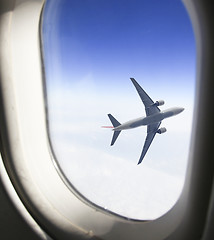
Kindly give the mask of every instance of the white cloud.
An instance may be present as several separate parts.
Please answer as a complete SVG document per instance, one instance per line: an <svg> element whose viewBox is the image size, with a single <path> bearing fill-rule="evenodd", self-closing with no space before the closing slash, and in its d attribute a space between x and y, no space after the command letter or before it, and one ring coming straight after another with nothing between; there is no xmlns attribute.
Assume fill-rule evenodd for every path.
<svg viewBox="0 0 214 240"><path fill-rule="evenodd" d="M140 99L125 96L121 94L116 95L108 95L95 92L86 89L79 91L73 90L63 91L63 95L51 92L51 101L49 102L50 124L50 130L52 142L59 163L62 169L70 181L84 196L98 205L108 209L124 216L137 219L153 219L159 217L171 208L177 200L180 194L183 184L189 145L192 116L192 110L191 103L182 98L178 106L185 106L185 111L179 115L163 121L162 126L166 127L168 131L164 134L156 136L142 164L138 166L137 164L146 135L146 128L144 127L122 132L114 146L110 148L110 143L112 136L112 132L108 129L102 129L101 125L111 125L106 113L112 113L119 121L123 122L133 118L145 115L144 107ZM176 106L169 96L167 101L166 108Z"/></svg>
<svg viewBox="0 0 214 240"><path fill-rule="evenodd" d="M151 168L145 165L137 166L135 162L131 162L96 149L79 146L72 147L63 145L64 146L60 146L60 158L64 160L59 162L65 174L76 188L88 199L98 205L124 216L137 219L154 219L160 216L169 210L175 203L181 191L183 183L183 179Z"/></svg>

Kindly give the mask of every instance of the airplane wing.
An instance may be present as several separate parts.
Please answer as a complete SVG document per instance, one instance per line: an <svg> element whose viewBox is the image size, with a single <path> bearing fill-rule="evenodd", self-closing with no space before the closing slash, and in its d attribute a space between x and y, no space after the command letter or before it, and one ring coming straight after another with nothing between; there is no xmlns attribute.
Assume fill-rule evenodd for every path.
<svg viewBox="0 0 214 240"><path fill-rule="evenodd" d="M147 116L152 115L156 113L160 112L160 110L156 105L155 107L154 102L147 94L137 82L134 78L130 78L136 89L145 107L146 114Z"/></svg>
<svg viewBox="0 0 214 240"><path fill-rule="evenodd" d="M147 134L145 142L143 148L138 164L140 164L141 163L149 148L154 138L161 123L160 121L159 123L157 123L151 124L147 126Z"/></svg>

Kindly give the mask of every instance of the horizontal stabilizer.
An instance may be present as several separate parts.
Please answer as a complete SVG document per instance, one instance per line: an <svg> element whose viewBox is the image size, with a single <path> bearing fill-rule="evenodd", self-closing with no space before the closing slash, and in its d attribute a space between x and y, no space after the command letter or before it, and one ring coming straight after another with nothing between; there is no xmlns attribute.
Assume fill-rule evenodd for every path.
<svg viewBox="0 0 214 240"><path fill-rule="evenodd" d="M122 125L110 114L108 114L108 116L113 126L116 127L120 125Z"/></svg>
<svg viewBox="0 0 214 240"><path fill-rule="evenodd" d="M120 122L119 122L110 114L108 114L108 116L114 128L117 127L121 125ZM121 131L120 130L118 131L114 131L113 138L112 136L111 146L114 144L119 135Z"/></svg>
<svg viewBox="0 0 214 240"><path fill-rule="evenodd" d="M111 146L114 144L119 135L121 131L114 131L113 138L112 136Z"/></svg>

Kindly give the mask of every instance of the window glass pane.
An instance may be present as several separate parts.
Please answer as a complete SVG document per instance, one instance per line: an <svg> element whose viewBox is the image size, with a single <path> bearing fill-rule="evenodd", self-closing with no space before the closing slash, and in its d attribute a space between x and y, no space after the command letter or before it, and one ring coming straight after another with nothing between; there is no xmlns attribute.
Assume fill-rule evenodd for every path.
<svg viewBox="0 0 214 240"><path fill-rule="evenodd" d="M100 207L125 217L142 220L155 219L168 211L176 202L181 192L184 181L189 149L193 107L195 80L195 41L191 24L183 4L178 0L149 0L125 0L121 1L105 0L47 0L44 9L42 31L43 54L45 70L45 79L47 99L47 108L48 128L50 140L59 170L69 184L88 200ZM120 123L140 117L146 116L145 108L130 78L134 77L154 102L161 99L165 100L165 105L158 107L163 110L173 107L181 107L186 109L178 115L163 120L160 127L165 127L168 131L163 134L156 134L141 164L137 165L146 139L147 131L147 126L122 131L113 146L110 146L113 133L110 129L101 128L101 126L112 126L107 114L111 113ZM158 126L155 122L150 129L154 130ZM150 134L148 140L154 137Z"/></svg>

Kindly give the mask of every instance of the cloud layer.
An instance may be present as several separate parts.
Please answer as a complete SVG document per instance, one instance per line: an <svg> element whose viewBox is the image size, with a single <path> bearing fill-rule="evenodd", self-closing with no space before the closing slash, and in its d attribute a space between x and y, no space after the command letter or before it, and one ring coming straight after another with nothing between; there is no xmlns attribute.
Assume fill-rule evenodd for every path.
<svg viewBox="0 0 214 240"><path fill-rule="evenodd" d="M143 104L139 101L141 110L140 113L138 107L134 109L137 99L125 98L122 94L117 96L118 99L123 98L115 103L114 95L110 98L86 89L79 88L68 91L64 90L62 97L57 89L57 95L52 91L50 94L49 109L50 135L55 154L63 172L75 188L88 199L98 205L123 216L136 219L154 219L160 216L169 210L176 202L181 192L184 180L185 171L188 155L188 148L190 140L192 113L187 104L181 101L181 106L186 107L186 112L167 120L162 123L168 130L166 134L157 135L141 165L137 165L138 159L142 150L146 134L146 127L139 128L122 132L114 146L110 148L110 143L112 136L112 131L108 129L102 129L100 125L111 125L106 115L109 109L118 114L119 121L123 122L120 117L130 121L131 114L135 117L145 115Z"/></svg>

